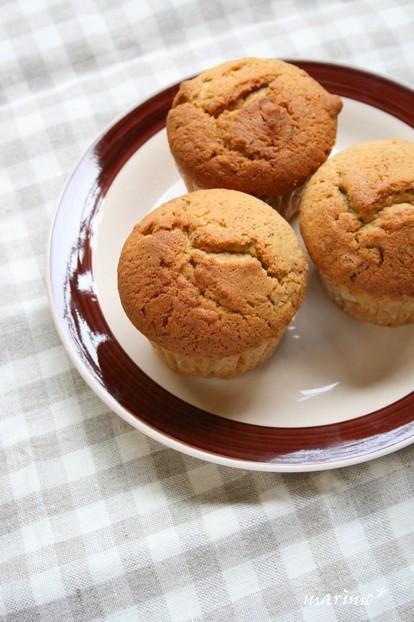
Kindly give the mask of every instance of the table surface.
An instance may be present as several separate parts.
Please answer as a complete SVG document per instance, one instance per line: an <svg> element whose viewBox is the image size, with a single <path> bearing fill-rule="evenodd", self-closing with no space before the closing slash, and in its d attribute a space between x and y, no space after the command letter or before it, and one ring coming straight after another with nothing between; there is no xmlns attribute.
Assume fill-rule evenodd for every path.
<svg viewBox="0 0 414 622"><path fill-rule="evenodd" d="M49 308L45 285L47 236L59 195L82 154L112 120L164 88L223 60L248 56L308 59L352 65L414 85L414 6L412 0L210 0L120 0L3 0L0 5L0 129L2 140L1 193L1 273L0 552L0 619L5 622L96 621L244 621L248 622L347 621L410 622L414 619L413 446L357 466L312 473L263 473L225 467L202 461L170 449L129 426L99 400L72 365L57 335Z"/></svg>

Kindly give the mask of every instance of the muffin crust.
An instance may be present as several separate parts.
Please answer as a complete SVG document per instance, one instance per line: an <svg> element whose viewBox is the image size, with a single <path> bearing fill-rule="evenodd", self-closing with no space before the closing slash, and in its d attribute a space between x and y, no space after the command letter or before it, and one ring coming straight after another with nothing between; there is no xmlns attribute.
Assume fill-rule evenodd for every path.
<svg viewBox="0 0 414 622"><path fill-rule="evenodd" d="M414 143L401 139L387 139L355 145L334 156L321 167L309 183L302 198L300 217L300 226L302 235L311 257L323 279L354 294L363 293L380 298L401 299L414 298Z"/></svg>
<svg viewBox="0 0 414 622"><path fill-rule="evenodd" d="M263 202L240 192L219 189L197 191L172 200L150 213L136 226L124 245L118 267L118 285L121 301L128 318L154 345L185 356L217 359L239 354L272 339L278 340L302 302L305 293L307 265L306 258L294 231L283 218Z"/></svg>
<svg viewBox="0 0 414 622"><path fill-rule="evenodd" d="M340 97L329 93L305 72L291 64L276 60L247 58L226 62L182 83L167 118L167 130L170 147L182 175L192 180L196 186L203 188L223 187L239 190L261 198L295 189L304 183L328 157L336 139L337 117L342 107Z"/></svg>

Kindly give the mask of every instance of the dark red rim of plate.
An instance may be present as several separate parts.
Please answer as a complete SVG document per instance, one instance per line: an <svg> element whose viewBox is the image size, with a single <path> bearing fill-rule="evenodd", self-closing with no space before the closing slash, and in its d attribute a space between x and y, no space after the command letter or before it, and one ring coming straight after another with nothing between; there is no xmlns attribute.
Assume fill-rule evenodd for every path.
<svg viewBox="0 0 414 622"><path fill-rule="evenodd" d="M232 465L240 464L270 470L295 470L327 468L364 461L408 444L414 440L414 392L394 403L369 414L340 423L302 428L284 428L259 426L228 420L199 409L174 396L147 376L127 355L116 340L106 322L93 289L92 258L92 243L95 222L105 194L119 171L130 157L151 137L165 126L166 116L178 86L174 85L157 94L131 111L111 126L85 154L65 188L52 225L49 250L49 293L56 323L70 353L92 388L99 386L101 397L135 420L138 426L160 440L185 452ZM386 78L350 67L318 62L294 60L289 61L303 68L331 92L360 101L387 112L412 127L414 123L413 90ZM84 283L88 277L91 287L85 290ZM83 287L79 286L81 276Z"/></svg>

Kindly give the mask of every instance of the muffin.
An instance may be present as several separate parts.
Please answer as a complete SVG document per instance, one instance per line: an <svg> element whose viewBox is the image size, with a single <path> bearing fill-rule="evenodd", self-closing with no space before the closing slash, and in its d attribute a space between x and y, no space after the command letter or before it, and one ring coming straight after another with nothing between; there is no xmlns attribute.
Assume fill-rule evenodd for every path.
<svg viewBox="0 0 414 622"><path fill-rule="evenodd" d="M240 192L223 189L211 189L193 192L167 202L150 213L135 227L123 246L118 266L118 287L121 303L130 321L147 338L170 368L186 375L227 378L252 370L267 360L276 348L288 325L302 303L306 286L307 260L294 230L278 213L260 200Z"/></svg>
<svg viewBox="0 0 414 622"><path fill-rule="evenodd" d="M297 211L305 182L328 157L336 139L337 117L342 107L342 100L337 96L329 93L304 71L293 65L279 60L245 58L240 60L226 62L182 83L174 99L167 118L167 132L170 149L188 191L211 188L224 188L237 190L256 196L278 210L289 221Z"/></svg>
<svg viewBox="0 0 414 622"><path fill-rule="evenodd" d="M387 139L353 145L329 159L313 176L304 193L300 210L300 228L304 242L320 276L323 285L331 299L348 314L358 319L380 325L396 326L414 321L414 143L401 139Z"/></svg>

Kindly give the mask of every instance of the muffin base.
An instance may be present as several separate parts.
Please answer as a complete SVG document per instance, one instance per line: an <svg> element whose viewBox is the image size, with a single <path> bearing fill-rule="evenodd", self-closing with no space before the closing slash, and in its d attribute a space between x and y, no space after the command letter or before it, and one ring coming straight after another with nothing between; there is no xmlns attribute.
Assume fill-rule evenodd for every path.
<svg viewBox="0 0 414 622"><path fill-rule="evenodd" d="M340 308L349 315L359 320L383 326L398 326L414 322L414 298L410 297L405 297L398 300L387 298L376 299L368 294L355 294L348 291L347 289L336 286L328 280L320 275L320 279L323 286L330 299Z"/></svg>
<svg viewBox="0 0 414 622"><path fill-rule="evenodd" d="M256 197L269 205L279 213L285 220L290 221L298 213L302 196L309 178L308 178L305 183L292 190L279 194L273 194L260 197ZM189 193L190 192L206 189L196 183L179 169L180 174Z"/></svg>
<svg viewBox="0 0 414 622"><path fill-rule="evenodd" d="M308 179L306 182L293 190L280 194L276 194L265 197L259 197L269 205L288 221L291 221L293 218L299 211L302 196L304 192Z"/></svg>
<svg viewBox="0 0 414 622"><path fill-rule="evenodd" d="M264 342L255 348L247 350L239 354L227 356L220 359L216 359L197 357L192 357L178 354L164 348L153 342L150 342L158 354L167 365L172 370L186 376L202 376L208 378L212 377L224 379L228 379L245 373L253 370L267 361L272 355L283 336L285 332L285 329L279 336L270 340Z"/></svg>

